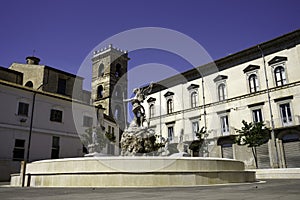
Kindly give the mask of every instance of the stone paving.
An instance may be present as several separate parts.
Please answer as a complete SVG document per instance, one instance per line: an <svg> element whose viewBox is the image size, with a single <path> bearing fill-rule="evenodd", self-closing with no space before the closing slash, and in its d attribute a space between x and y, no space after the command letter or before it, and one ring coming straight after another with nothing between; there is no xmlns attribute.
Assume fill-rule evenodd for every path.
<svg viewBox="0 0 300 200"><path fill-rule="evenodd" d="M59 200L63 199L78 200L80 199L91 200L101 199L106 200L161 200L191 200L195 199L216 200L252 200L256 199L261 200L300 200L300 179L282 179L280 180L265 180L265 182L246 184L233 184L229 185L207 186L187 187L165 188L24 188L10 187L4 184L0 184L0 199L3 200L39 200Z"/></svg>

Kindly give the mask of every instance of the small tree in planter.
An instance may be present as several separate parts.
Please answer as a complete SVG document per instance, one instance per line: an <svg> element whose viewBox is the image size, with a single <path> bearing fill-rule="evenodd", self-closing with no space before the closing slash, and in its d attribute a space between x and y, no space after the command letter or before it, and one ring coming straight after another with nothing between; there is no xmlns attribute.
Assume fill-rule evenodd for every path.
<svg viewBox="0 0 300 200"><path fill-rule="evenodd" d="M270 130L268 127L267 128L263 122L251 123L253 122L247 123L247 122L243 120L242 122L243 126L240 130L238 129L234 130L240 134L236 137L234 142L239 145L247 145L247 147L251 148L255 163L256 168L258 168L257 157L256 147L257 147L265 143L269 140L270 136Z"/></svg>

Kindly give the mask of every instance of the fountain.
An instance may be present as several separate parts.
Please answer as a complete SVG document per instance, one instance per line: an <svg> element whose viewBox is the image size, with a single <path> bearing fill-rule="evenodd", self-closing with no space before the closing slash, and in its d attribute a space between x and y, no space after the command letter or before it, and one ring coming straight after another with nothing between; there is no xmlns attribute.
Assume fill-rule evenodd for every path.
<svg viewBox="0 0 300 200"><path fill-rule="evenodd" d="M130 123L129 127L125 129L121 139L121 156L116 157L97 157L97 153L93 152L89 154L89 157L37 161L27 164L27 167L25 180L28 186L37 187L151 187L190 186L233 183L255 182L255 172L251 171L245 171L245 167L243 162L235 160L218 158L186 157L185 145L181 139L177 146L179 153L171 155L168 149L168 140L162 138L161 143L156 143L156 138L155 131L149 128L145 120L145 114L144 109L141 103L145 98L145 94L143 90L139 89L135 89L135 98L123 100L126 102L131 102L133 106L134 120ZM88 147L92 150L99 150L99 145L101 146L95 131L91 131L89 137L92 141L88 142ZM22 178L20 175L12 175L11 182L11 186L20 186Z"/></svg>

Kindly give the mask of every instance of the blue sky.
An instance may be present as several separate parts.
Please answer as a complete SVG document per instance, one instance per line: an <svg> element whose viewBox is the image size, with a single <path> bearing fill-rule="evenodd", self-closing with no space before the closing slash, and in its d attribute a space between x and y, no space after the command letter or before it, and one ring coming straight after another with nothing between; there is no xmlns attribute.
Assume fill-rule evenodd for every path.
<svg viewBox="0 0 300 200"><path fill-rule="evenodd" d="M0 0L0 66L7 67L13 62L25 62L25 58L35 51L35 55L41 59L41 63L76 74L84 59L93 48L106 39L114 35L127 30L143 27L161 27L171 29L182 33L197 41L208 53L214 60L220 58L282 35L300 28L300 0L253 0L249 1L241 0L153 0L149 1L135 0L24 0ZM159 63L173 68L177 71L184 71L192 67L188 62L169 52L148 49L129 52L131 59L129 63L130 68L149 63ZM127 49L127 46L118 48Z"/></svg>

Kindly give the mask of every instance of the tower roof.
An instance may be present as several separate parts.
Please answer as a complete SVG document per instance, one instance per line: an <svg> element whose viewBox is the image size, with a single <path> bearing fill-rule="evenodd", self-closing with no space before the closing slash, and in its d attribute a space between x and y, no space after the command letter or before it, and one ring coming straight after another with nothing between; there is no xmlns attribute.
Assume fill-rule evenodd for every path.
<svg viewBox="0 0 300 200"><path fill-rule="evenodd" d="M113 47L113 45L111 44L109 44L108 47L105 47L97 51L97 50L93 52L94 57L105 54L109 52L111 52L119 54L126 54L129 52L126 50L122 50L118 48Z"/></svg>

